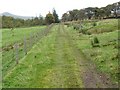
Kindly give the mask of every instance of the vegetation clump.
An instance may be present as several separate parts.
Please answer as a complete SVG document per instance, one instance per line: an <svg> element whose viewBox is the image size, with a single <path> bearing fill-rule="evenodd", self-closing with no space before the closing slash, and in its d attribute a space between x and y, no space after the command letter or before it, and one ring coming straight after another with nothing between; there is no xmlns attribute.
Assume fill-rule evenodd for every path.
<svg viewBox="0 0 120 90"><path fill-rule="evenodd" d="M91 43L92 47L100 47L98 38L96 36L92 39L94 40L91 40Z"/></svg>
<svg viewBox="0 0 120 90"><path fill-rule="evenodd" d="M94 27L98 25L97 24L95 21L93 24Z"/></svg>
<svg viewBox="0 0 120 90"><path fill-rule="evenodd" d="M98 44L99 42L98 38L96 37L94 37L94 44Z"/></svg>

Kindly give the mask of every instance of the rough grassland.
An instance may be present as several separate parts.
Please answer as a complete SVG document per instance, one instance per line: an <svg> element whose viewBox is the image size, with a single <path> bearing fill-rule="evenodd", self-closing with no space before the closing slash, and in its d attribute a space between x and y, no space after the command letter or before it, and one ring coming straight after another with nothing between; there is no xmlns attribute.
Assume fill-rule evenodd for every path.
<svg viewBox="0 0 120 90"><path fill-rule="evenodd" d="M111 32L105 32L100 34L96 34L88 35L79 34L78 31L72 29L72 27L70 27L68 28L71 33L71 34L73 38L73 42L74 42L78 49L82 50L87 58L91 59L90 61L96 64L96 69L97 67L98 71L100 71L107 74L107 75L111 77L107 79L111 79L111 81L117 84L118 84L118 78L119 74L118 65L118 47L119 49L118 42L118 32L120 31L112 29L114 30ZM100 47L92 47L91 42L91 40L95 37L93 36L97 36L98 39L100 43L99 42ZM112 26L111 24L111 28L113 26L114 28L114 23ZM106 21L108 22L107 19ZM117 23L116 21L115 23ZM104 27L103 25L102 27ZM117 27L115 28L117 29ZM96 27L95 28L96 30ZM94 28L93 29L94 31Z"/></svg>
<svg viewBox="0 0 120 90"><path fill-rule="evenodd" d="M71 59L71 52L69 49L68 43L66 41L60 42L66 38L64 37L59 37L57 32L58 28L56 25L49 35L44 38L34 46L32 50L28 53L28 55L21 60L20 64L13 69L10 73L6 75L3 84L4 87L42 87L46 88L51 87L83 87L82 81L81 80L79 76L80 75L78 71L79 71L79 69L77 65L76 67L76 63L72 57Z"/></svg>
<svg viewBox="0 0 120 90"><path fill-rule="evenodd" d="M18 42L24 39L25 36L26 38L31 36L32 35L37 32L41 32L40 31L45 29L46 26L38 26L36 27L22 28L15 28L15 29L11 31L11 29L2 29L2 46L6 46L14 43L17 41Z"/></svg>
<svg viewBox="0 0 120 90"><path fill-rule="evenodd" d="M95 64L90 61L91 58L88 59L83 53L86 50L92 49L90 44L89 43L89 36L84 36L83 34L80 38L77 32L71 29L71 27L68 28L63 25L57 25L52 28L50 33L39 41L36 45L33 46L33 47L25 57L21 59L19 64L7 74L4 76L3 85L4 89L6 87L12 88L16 87L21 88L19 87L34 88L79 88L86 87L90 88L107 87L115 87L115 86L111 81L108 76L104 75L103 73L99 73L96 68L95 62Z"/></svg>

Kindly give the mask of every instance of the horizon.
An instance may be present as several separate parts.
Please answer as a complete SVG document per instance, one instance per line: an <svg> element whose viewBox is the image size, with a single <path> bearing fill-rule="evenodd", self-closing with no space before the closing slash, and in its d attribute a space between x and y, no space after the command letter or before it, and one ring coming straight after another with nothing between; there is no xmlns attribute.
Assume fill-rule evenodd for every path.
<svg viewBox="0 0 120 90"><path fill-rule="evenodd" d="M65 0L64 2L64 0L60 1L51 0L53 1L49 2L48 0L40 1L42 0L36 1L38 0L29 0L29 3L28 0L25 1L21 0L18 1L14 0L9 1L5 0L4 1L2 0L0 4L0 9L1 7L0 13L8 12L9 13L20 16L26 16L35 17L41 15L44 17L45 17L45 15L50 11L51 13L54 7L60 19L62 15L62 14L70 10L77 9L79 10L84 8L91 7L99 7L97 8L108 6L106 5L112 4L120 1L118 0L112 0L106 1L102 0L95 2L95 0L90 0L92 1L86 0L82 1L78 0L75 1L77 2ZM33 6L33 7L30 6L34 5ZM69 1L69 5L68 3ZM85 2L87 3L84 3Z"/></svg>

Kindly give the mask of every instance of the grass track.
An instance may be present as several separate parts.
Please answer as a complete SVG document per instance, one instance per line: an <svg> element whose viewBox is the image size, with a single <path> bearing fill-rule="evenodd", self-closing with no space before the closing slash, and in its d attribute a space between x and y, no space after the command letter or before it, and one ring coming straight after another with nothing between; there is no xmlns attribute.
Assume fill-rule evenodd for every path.
<svg viewBox="0 0 120 90"><path fill-rule="evenodd" d="M12 88L16 87L39 88L76 88L80 87L80 88L84 87L88 88L87 87L112 87L112 86L111 82L106 81L106 76L102 79L101 75L98 74L96 70L94 65L91 63L85 58L83 53L77 49L72 41L71 33L69 33L68 29L62 25L58 25L54 26L49 34L45 37L40 40L32 49L25 58L21 61L19 65L15 67L15 69L7 76L6 77L3 82L3 87L12 87ZM108 84L105 83L107 82Z"/></svg>

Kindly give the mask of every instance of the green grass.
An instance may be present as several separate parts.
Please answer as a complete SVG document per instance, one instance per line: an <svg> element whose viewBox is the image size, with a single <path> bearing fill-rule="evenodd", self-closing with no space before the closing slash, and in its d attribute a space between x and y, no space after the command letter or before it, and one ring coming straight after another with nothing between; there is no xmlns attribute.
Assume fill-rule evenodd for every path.
<svg viewBox="0 0 120 90"><path fill-rule="evenodd" d="M10 37L9 33L11 32L8 30L2 30L3 33L2 38L3 36L3 46L6 42L7 45L12 44L12 45L15 44L11 42L15 42L17 41L18 43L22 43L24 44L24 39L23 41L24 35L25 35L29 37L35 33L40 32L45 29L46 26L41 26L37 27L23 28L18 28L13 31L17 33L13 34L15 35ZM18 60L19 60L25 56L25 52L24 47L25 49L24 45L21 45L20 47L19 45L18 51L18 55L16 52L16 49L14 48L7 50L3 50L2 53L2 62L3 70L2 68L3 73L2 71L3 76L4 76L12 70L10 69L13 69L16 65L16 54L19 56L17 56ZM26 48L28 52L32 47L33 43L34 45L36 41L35 42L35 38L33 38L31 39L34 41L30 42L32 40L27 40L26 43Z"/></svg>
<svg viewBox="0 0 120 90"><path fill-rule="evenodd" d="M58 26L54 26L48 36L45 37L40 40L32 49L28 54L28 55L24 57L16 67L14 67L14 69L6 75L5 76L3 82L3 87L13 88L16 87L21 88L19 87L25 88L23 87L32 88L58 88L79 87L83 87L83 84L81 80L79 75L80 75L79 67L77 66L77 62L75 61L75 57L72 56L71 46L70 46L68 41L64 35L64 34L61 30L61 35L59 36L60 33L57 32L58 28Z"/></svg>
<svg viewBox="0 0 120 90"><path fill-rule="evenodd" d="M107 20L102 20L96 21L92 20L90 21L85 20L87 21L82 21L82 24L81 22L77 23L72 23L74 24L69 23L65 25L72 26L81 32L85 34L98 34L106 32L111 32L117 30L118 30L118 19L105 19ZM80 27L80 23L82 26L82 30Z"/></svg>
<svg viewBox="0 0 120 90"><path fill-rule="evenodd" d="M97 26L93 27L93 28L88 30L87 32L97 34L97 33L100 34L98 33L111 32L117 30L118 30L118 19L109 19L105 20L102 20L97 22Z"/></svg>
<svg viewBox="0 0 120 90"><path fill-rule="evenodd" d="M48 49L50 48L47 47L53 47L49 49L51 49L54 47L52 46L51 45L52 42L53 44L54 38L51 38L51 36L52 34L48 37L43 38L40 42L36 44L33 48L28 54L28 55L24 57L16 67L14 67L15 69L13 73L11 74L9 73L7 74L5 78L6 78L4 82L2 83L4 83L3 88L4 86L7 87L33 87L31 86L35 85L34 79L37 81L35 82L39 82L39 81L35 79L41 78L42 79L47 72L46 70L49 68L50 69L51 67L50 66L52 65L50 60L48 60L49 56L46 57L47 54L53 51ZM47 41L47 45L46 43ZM36 59L35 57L36 55ZM8 75L10 74L10 76ZM38 73L38 77L37 75ZM48 45L50 46L47 46ZM42 87L42 84L41 85Z"/></svg>
<svg viewBox="0 0 120 90"><path fill-rule="evenodd" d="M24 38L25 36L26 38L29 37L35 33L45 29L46 26L36 26L38 27L34 27L22 28L15 28L12 32L11 29L2 29L2 45L3 47L14 43L17 42L21 42Z"/></svg>
<svg viewBox="0 0 120 90"><path fill-rule="evenodd" d="M116 45L118 45L118 30L116 26L115 28L116 22L118 20L103 20L105 21L100 21L98 22L98 26L97 26L93 28L92 29L92 30L96 29L98 30L104 28L105 30L112 29L112 32L106 32L99 34L95 34L89 35L79 34L78 31L72 29L72 27L70 27L68 28L71 33L72 38L73 36L73 41L78 49L81 51L82 50L88 59L89 60L90 58L92 62L96 64L97 69L102 72L105 73L111 77L112 82L117 83L118 83L118 76L120 75L118 69L118 56L117 58L118 52L118 48L115 48ZM98 39L100 43L99 42L100 47L92 47L91 43L91 39L92 40L94 36L97 36ZM102 46L105 45L107 46Z"/></svg>
<svg viewBox="0 0 120 90"><path fill-rule="evenodd" d="M119 76L118 67L118 58L116 57L118 53L118 48L115 48L116 44L117 46L118 41L116 41L118 37L118 29L117 31L115 27L114 29L114 24L110 24L110 23L116 21L114 20L104 20L106 21L101 21L97 22L99 24L98 25L91 29L100 29L100 25L104 27L102 28L107 28L106 23L107 21L107 25L109 23L113 31L96 34L88 35L78 33L78 31L73 29L73 27L69 27L65 26L66 34L63 28L59 27L59 25L55 25L47 36L43 37L38 43L36 43L28 53L28 54L24 56L24 54L22 50L20 52L20 57L22 57L20 60L18 65L15 65L15 60L13 59L11 60L12 57L14 53L13 49L3 53L3 87L6 88L36 88L71 88L80 87L80 88L84 87L81 77L83 70L86 70L84 66L79 65L84 63L79 63L79 59L80 61L84 61L84 57L83 59L76 50L76 49L81 52L82 51L88 59L91 62L95 63L97 70L104 73L108 75L113 83L118 83L118 74ZM91 39L93 39L95 35L98 39L100 43L100 47L92 47L91 43ZM17 41L21 40L23 36L19 36L19 39L14 39L14 41ZM29 31L25 31L27 36L31 33ZM86 23L86 28L88 28L91 26L90 22L88 26ZM6 42L8 39L7 37ZM31 30L32 31L33 27ZM102 45L107 45L105 46ZM6 57L11 57L9 58Z"/></svg>

